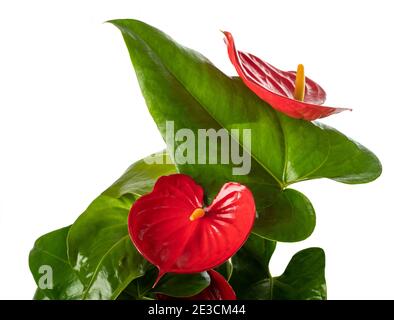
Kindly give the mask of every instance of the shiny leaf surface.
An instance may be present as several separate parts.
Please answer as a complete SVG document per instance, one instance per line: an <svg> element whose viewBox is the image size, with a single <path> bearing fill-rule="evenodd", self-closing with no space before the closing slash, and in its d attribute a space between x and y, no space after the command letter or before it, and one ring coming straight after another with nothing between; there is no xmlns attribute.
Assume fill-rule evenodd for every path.
<svg viewBox="0 0 394 320"><path fill-rule="evenodd" d="M320 248L309 248L296 253L289 263L285 271L281 276L274 278L273 293L273 299L290 300L323 300L327 299L326 287L324 271L325 265L325 256L324 251Z"/></svg>
<svg viewBox="0 0 394 320"><path fill-rule="evenodd" d="M38 287L34 299L39 300L59 300L80 299L83 290L83 286L76 274L72 269L68 262L66 242L67 235L70 227L67 227L45 234L36 241L33 248L30 253L29 258L29 266Z"/></svg>
<svg viewBox="0 0 394 320"><path fill-rule="evenodd" d="M270 239L281 241L299 241L309 236L314 229L315 221L314 210L305 196L286 188L291 184L299 181L324 177L347 183L364 183L374 180L380 175L381 167L377 158L369 151L335 130L320 124L291 118L274 110L247 88L241 80L228 77L216 68L202 55L178 44L162 32L144 23L134 20L116 20L111 22L121 30L125 41L147 105L163 137L171 133L167 121L172 120L174 132L187 127L196 138L200 129L224 129L231 134L231 142L251 156L250 171L247 175L233 175L233 168L240 165L230 159L229 164L206 164L202 163L190 164L179 161L176 157L184 141L167 137L168 148L180 172L190 175L199 184L203 187L210 202L223 184L236 178L237 182L247 186L254 194L258 215L255 232ZM251 129L252 134L250 147L247 142L247 137L243 135L243 129ZM215 150L219 154L227 149L219 144ZM195 155L199 154L197 144L193 150ZM239 130L237 135L231 129Z"/></svg>
<svg viewBox="0 0 394 320"><path fill-rule="evenodd" d="M158 274L158 270L152 266L149 267L144 276L136 279L132 281L122 294L128 294L128 298L142 300L146 298L156 298L157 293L175 297L188 297L196 295L209 286L210 282L210 278L207 272L188 274L179 274L169 273L163 276L157 285L153 288L152 288Z"/></svg>
<svg viewBox="0 0 394 320"><path fill-rule="evenodd" d="M214 269L218 272L228 281L229 281L232 275L233 269L233 265L230 257L229 261L228 259L225 263Z"/></svg>
<svg viewBox="0 0 394 320"><path fill-rule="evenodd" d="M232 259L233 271L230 282L237 295L238 299L271 299L271 290L272 278L269 269L269 262L276 246L275 242L264 239L257 235L252 233L245 244ZM258 290L255 289L257 286Z"/></svg>
<svg viewBox="0 0 394 320"><path fill-rule="evenodd" d="M236 300L236 296L233 290L229 284L223 276L219 273L214 270L209 270L208 272L210 279L210 285L205 289L198 294L190 297L185 298L181 298L169 295L157 294L158 300Z"/></svg>
<svg viewBox="0 0 394 320"><path fill-rule="evenodd" d="M148 266L147 262L138 252L133 245L128 234L127 219L130 208L135 199L147 191L152 189L154 183L158 177L175 172L172 164L147 164L145 160L151 160L150 157L136 163L129 168L123 176L93 202L71 227L68 238L68 253L70 264L77 273L83 285L82 299L115 299L127 286L130 282L138 277L143 276ZM162 157L166 154L159 154L155 157Z"/></svg>
<svg viewBox="0 0 394 320"><path fill-rule="evenodd" d="M194 296L198 294L205 289L210 285L211 279L207 272L200 272L202 273L184 274L167 274L163 276L158 284L150 291L152 292L166 295L174 297L189 297Z"/></svg>
<svg viewBox="0 0 394 320"><path fill-rule="evenodd" d="M269 261L275 249L275 242L264 239L254 234L252 234L246 243L232 259L234 268L230 283L236 292L238 299L281 300L323 300L327 298L324 270L325 268L325 258L324 251L319 248L309 248L301 251L294 255L283 274L278 277L272 277L269 268Z"/></svg>

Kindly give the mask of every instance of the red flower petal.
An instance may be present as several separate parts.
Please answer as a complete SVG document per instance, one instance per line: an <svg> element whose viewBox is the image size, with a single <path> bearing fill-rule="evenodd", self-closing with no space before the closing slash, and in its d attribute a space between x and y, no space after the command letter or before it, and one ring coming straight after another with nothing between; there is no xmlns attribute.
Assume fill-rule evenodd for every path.
<svg viewBox="0 0 394 320"><path fill-rule="evenodd" d="M251 231L255 217L255 206L252 194L245 186L231 182L224 185L210 206L204 209L205 215L191 222L191 215L196 209L203 208L203 189L188 176L180 173L159 178L152 192L139 198L132 207L129 216L129 233L134 244L139 251L146 259L159 268L159 275L156 283L163 274L168 272L181 273L188 273L201 272L216 267L228 259L243 245Z"/></svg>
<svg viewBox="0 0 394 320"><path fill-rule="evenodd" d="M185 298L176 298L161 294L157 294L158 300L236 300L236 296L231 286L222 275L214 270L208 270L211 280L210 285L205 289L198 294L194 296Z"/></svg>
<svg viewBox="0 0 394 320"><path fill-rule="evenodd" d="M287 72L280 70L251 54L240 51L236 49L232 35L228 32L223 32L225 36L225 40L228 50L229 57L238 74L245 84L258 96L269 104L275 109L293 118L303 119L311 121L319 118L323 118L336 113L352 109L344 108L338 108L319 106L325 102L326 95L323 89L315 82L308 78L305 79L305 94L304 101L299 101L294 98L295 81L296 76L294 71Z"/></svg>

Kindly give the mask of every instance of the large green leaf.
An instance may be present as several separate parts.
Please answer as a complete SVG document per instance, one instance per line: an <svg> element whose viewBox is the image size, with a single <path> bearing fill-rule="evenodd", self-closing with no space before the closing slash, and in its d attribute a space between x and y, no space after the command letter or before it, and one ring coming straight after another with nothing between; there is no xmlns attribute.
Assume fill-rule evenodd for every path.
<svg viewBox="0 0 394 320"><path fill-rule="evenodd" d="M67 255L66 238L70 227L66 227L61 229L45 234L36 241L33 248L30 253L29 258L29 266L38 287L34 299L39 300L45 299L56 300L78 299L82 296L83 285L69 264ZM51 273L47 273L50 267Z"/></svg>
<svg viewBox="0 0 394 320"><path fill-rule="evenodd" d="M151 190L157 178L175 172L175 168L168 159L167 164L147 164L147 159L143 159L130 167L123 176L94 201L72 226L68 236L68 255L69 261L83 285L82 299L115 299L129 284L133 280L144 275L149 264L138 252L133 245L129 237L127 225L127 217L131 206L134 200L141 195ZM155 156L162 158L167 156L163 153Z"/></svg>
<svg viewBox="0 0 394 320"><path fill-rule="evenodd" d="M278 277L272 277L269 268L269 261L275 249L275 242L264 239L252 233L247 242L237 253L232 259L233 267L233 274L230 281L239 299L278 300L323 300L327 298L324 272L325 266L325 258L324 251L319 248L309 248L301 251L294 255L283 274Z"/></svg>
<svg viewBox="0 0 394 320"><path fill-rule="evenodd" d="M167 164L150 164L145 162L159 157L165 159L167 153L159 153L133 164L116 182L94 201L82 215L76 221L69 232L70 227L54 231L38 239L30 255L30 267L38 285L42 275L39 271L41 265L46 265L51 267L55 276L53 289L37 289L34 296L35 300L54 299L144 299L157 293L162 293L167 295L183 297L191 296L199 293L209 285L210 279L206 272L184 275L166 274L152 290L152 286L157 276L157 269L142 258L130 241L127 229L127 216L131 205L135 198L151 190L158 176L174 173L175 167L170 163L170 159L166 159ZM69 252L70 258L74 269L72 269L67 257L67 238L68 233Z"/></svg>
<svg viewBox="0 0 394 320"><path fill-rule="evenodd" d="M271 292L272 278L269 269L269 262L277 244L272 241L264 239L257 235L252 233L247 241L244 245L232 258L233 270L230 282L239 299L271 299Z"/></svg>
<svg viewBox="0 0 394 320"><path fill-rule="evenodd" d="M117 199L112 198L105 195L101 195L94 201L82 215L78 218L71 228L68 239L69 255L69 260L84 286L84 291L81 299L115 299L130 281L144 274L147 263L134 247L129 237L127 226L127 217L133 201L133 196L126 195Z"/></svg>
<svg viewBox="0 0 394 320"><path fill-rule="evenodd" d="M212 200L223 183L235 180L248 186L254 193L258 214L255 232L267 238L280 241L296 241L304 239L310 235L315 225L315 215L312 205L304 195L291 189L287 189L288 185L303 180L324 177L347 183L363 183L371 181L381 174L381 166L377 158L368 150L335 130L324 125L290 118L274 110L249 90L239 79L226 76L199 53L179 45L162 32L144 23L134 20L115 20L110 22L121 30L129 52L140 86L150 112L164 138L169 134L166 121L174 121L174 131L185 128L192 131L194 137L198 137L199 129L224 129L231 134L231 139L246 154L251 155L251 169L249 174L233 176L232 168L239 167L234 160L227 164L201 164L183 163L174 155L183 152L187 154L189 150L183 150L184 140L167 139L168 148L177 165L178 170L191 176L204 187L208 201ZM251 129L252 134L250 148L243 137L242 129ZM205 154L206 148L199 150L197 142L191 150L197 155ZM214 153L221 155L222 150L220 144ZM231 129L241 130L239 134Z"/></svg>
<svg viewBox="0 0 394 320"><path fill-rule="evenodd" d="M327 299L326 287L324 271L325 267L325 256L324 251L320 248L309 248L299 252L293 256L285 271L281 276L274 278L273 293L273 299L290 300L323 300Z"/></svg>

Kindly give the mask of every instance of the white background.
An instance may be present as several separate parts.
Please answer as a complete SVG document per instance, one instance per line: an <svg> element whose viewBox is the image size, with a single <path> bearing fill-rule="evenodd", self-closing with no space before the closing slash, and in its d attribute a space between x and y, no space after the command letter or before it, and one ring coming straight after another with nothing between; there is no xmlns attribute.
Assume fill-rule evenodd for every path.
<svg viewBox="0 0 394 320"><path fill-rule="evenodd" d="M28 253L37 237L52 230L72 223L91 201L108 186L133 162L165 146L145 106L121 36L117 29L104 21L117 18L136 18L152 24L166 32L181 43L201 52L228 74L234 74L219 29L232 31L239 49L252 52L282 69L295 69L298 63L304 63L308 76L318 81L328 92L328 105L352 107L355 111L339 114L323 120L368 147L378 155L383 164L384 172L380 179L370 184L351 186L325 180L310 181L293 186L306 194L315 206L318 225L309 240L294 244L279 244L271 265L274 275L280 274L295 251L311 246L319 246L325 248L327 259L326 273L329 299L394 299L394 226L392 184L394 159L392 138L394 53L393 42L394 18L392 1L189 1L52 1L0 1L0 299L31 299L35 285L28 268Z"/></svg>

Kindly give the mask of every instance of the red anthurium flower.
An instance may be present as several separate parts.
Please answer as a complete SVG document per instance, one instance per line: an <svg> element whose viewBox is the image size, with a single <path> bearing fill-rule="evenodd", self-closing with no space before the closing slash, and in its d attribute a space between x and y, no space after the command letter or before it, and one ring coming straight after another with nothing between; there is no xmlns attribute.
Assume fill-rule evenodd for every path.
<svg viewBox="0 0 394 320"><path fill-rule="evenodd" d="M251 231L255 217L255 206L253 196L249 189L237 183L226 183L221 189L211 205L205 207L203 203L203 189L188 176L180 173L159 178L154 187L152 192L139 198L134 204L131 209L128 223L130 236L135 246L146 259L158 267L159 271L158 281L162 275L168 272L181 273L188 273L201 272L216 267L228 259L243 245Z"/></svg>
<svg viewBox="0 0 394 320"><path fill-rule="evenodd" d="M303 64L298 66L297 72L291 71L288 72L280 70L255 56L251 54L240 51L236 49L231 33L224 31L225 40L228 50L229 57L238 74L245 84L258 96L269 104L275 109L293 118L303 119L311 121L319 118L323 118L336 113L352 109L327 107L321 106L325 101L327 93L315 82L305 76Z"/></svg>
<svg viewBox="0 0 394 320"><path fill-rule="evenodd" d="M231 286L221 274L213 270L209 270L208 272L210 276L211 280L210 285L205 289L198 294L194 296L185 298L177 298L168 296L161 294L157 294L158 300L236 300L236 296Z"/></svg>

